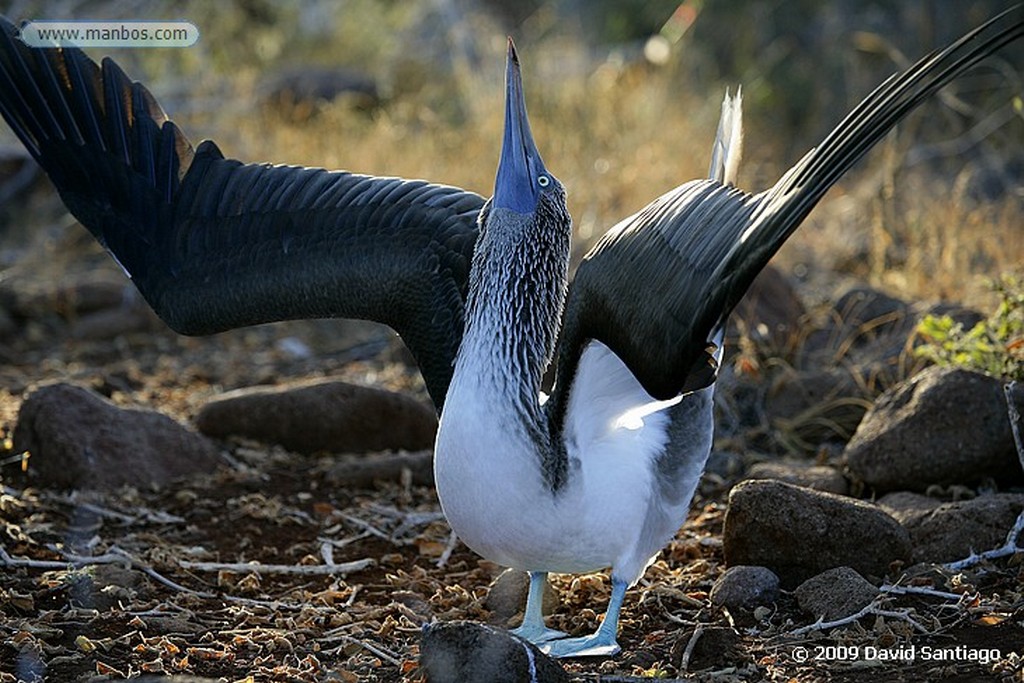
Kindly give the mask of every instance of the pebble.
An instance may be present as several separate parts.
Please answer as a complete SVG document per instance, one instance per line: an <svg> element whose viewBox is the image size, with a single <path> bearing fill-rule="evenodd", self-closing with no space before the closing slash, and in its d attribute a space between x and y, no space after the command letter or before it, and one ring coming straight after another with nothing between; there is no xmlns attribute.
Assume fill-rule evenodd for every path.
<svg viewBox="0 0 1024 683"><path fill-rule="evenodd" d="M831 466L786 462L762 462L753 464L747 474L747 479L771 479L821 491L844 495L849 494L849 485L846 479L839 470Z"/></svg>
<svg viewBox="0 0 1024 683"><path fill-rule="evenodd" d="M490 585L488 594L484 602L484 607L491 611L492 622L501 625L505 625L524 610L530 584L529 573L509 568L502 572ZM552 613L557 606L559 598L550 583L546 583L542 603L542 613L546 615ZM514 627L519 625L518 620Z"/></svg>
<svg viewBox="0 0 1024 683"><path fill-rule="evenodd" d="M712 588L709 596L712 604L726 608L732 611L752 611L758 607L770 605L778 599L780 586L779 577L767 567L739 565L730 567L718 579Z"/></svg>
<svg viewBox="0 0 1024 683"><path fill-rule="evenodd" d="M794 594L800 607L815 618L828 622L841 619L855 614L871 603L879 593L878 589L852 568L843 566L827 570L803 582L795 589Z"/></svg>

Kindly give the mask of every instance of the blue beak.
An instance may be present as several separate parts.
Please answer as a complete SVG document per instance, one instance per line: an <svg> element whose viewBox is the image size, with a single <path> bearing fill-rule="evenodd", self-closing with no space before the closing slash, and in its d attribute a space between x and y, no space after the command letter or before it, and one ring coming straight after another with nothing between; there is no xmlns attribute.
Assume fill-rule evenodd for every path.
<svg viewBox="0 0 1024 683"><path fill-rule="evenodd" d="M506 71L506 98L504 140L494 188L493 206L523 213L532 213L536 208L540 191L537 177L547 174L532 136L526 109L519 62L513 41L509 37Z"/></svg>

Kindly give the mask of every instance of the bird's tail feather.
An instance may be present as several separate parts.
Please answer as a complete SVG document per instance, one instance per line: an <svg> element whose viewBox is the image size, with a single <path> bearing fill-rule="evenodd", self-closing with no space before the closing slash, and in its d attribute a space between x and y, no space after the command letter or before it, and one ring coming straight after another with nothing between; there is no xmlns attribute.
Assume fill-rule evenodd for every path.
<svg viewBox="0 0 1024 683"><path fill-rule="evenodd" d="M718 281L738 294L729 297L729 308L736 304L753 279L803 220L830 187L901 120L925 100L964 71L1003 46L1024 36L1024 5L1018 5L994 18L950 45L923 58L903 73L890 77L846 116L820 144L809 152L769 190L763 195L749 227L732 248L731 253L721 263Z"/></svg>
<svg viewBox="0 0 1024 683"><path fill-rule="evenodd" d="M743 134L742 129L742 90L741 88L731 97L727 89L722 104L721 113L714 143L708 177L728 185L735 185L742 151Z"/></svg>

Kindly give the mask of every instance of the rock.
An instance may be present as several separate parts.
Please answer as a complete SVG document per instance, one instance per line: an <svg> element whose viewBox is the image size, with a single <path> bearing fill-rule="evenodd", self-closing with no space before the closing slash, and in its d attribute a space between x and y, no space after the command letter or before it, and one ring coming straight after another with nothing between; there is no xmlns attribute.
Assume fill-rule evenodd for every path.
<svg viewBox="0 0 1024 683"><path fill-rule="evenodd" d="M902 491L886 494L876 501L877 505L888 513L902 525L908 528L917 523L930 512L941 505L943 501L921 494L908 491Z"/></svg>
<svg viewBox="0 0 1024 683"><path fill-rule="evenodd" d="M763 462L752 465L747 475L747 479L771 479L812 489L843 495L849 495L849 486L847 481L840 471L833 467L824 465L813 465L802 463L780 462Z"/></svg>
<svg viewBox="0 0 1024 683"><path fill-rule="evenodd" d="M428 683L464 683L468 681L486 681L490 683L569 683L569 676L559 664L531 644L502 629L469 622L435 623L424 628L420 644L420 665L424 672Z"/></svg>
<svg viewBox="0 0 1024 683"><path fill-rule="evenodd" d="M719 626L704 626L696 637L688 659L684 664L683 659L695 635L693 630L683 631L673 645L670 660L680 671L698 671L711 668L721 669L727 666L742 666L748 658L743 648L742 635L732 628Z"/></svg>
<svg viewBox="0 0 1024 683"><path fill-rule="evenodd" d="M433 619L434 613L434 609L426 599L418 593L411 591L395 591L390 594L391 600L404 606L410 610L422 623L428 623Z"/></svg>
<svg viewBox="0 0 1024 683"><path fill-rule="evenodd" d="M759 606L773 604L779 597L779 577L767 567L738 565L730 567L715 583L710 592L710 599L712 604L726 608L733 612L752 611Z"/></svg>
<svg viewBox="0 0 1024 683"><path fill-rule="evenodd" d="M902 300L870 287L859 286L850 289L840 296L834 307L836 314L851 336L856 335L859 340L867 340L893 331L904 325L911 312L911 306Z"/></svg>
<svg viewBox="0 0 1024 683"><path fill-rule="evenodd" d="M161 486L179 477L213 471L220 462L217 450L212 443L166 416L149 410L120 408L102 397L80 387L67 384L56 384L39 388L22 403L14 433L14 451L30 451L29 476L36 485L66 489L111 489L121 486Z"/></svg>
<svg viewBox="0 0 1024 683"><path fill-rule="evenodd" d="M845 451L844 458L853 475L878 491L906 490L923 491L930 485L967 484L988 476L1007 484L1020 480L1021 471L1008 422L1006 400L999 380L961 369L929 367L908 380L886 391L866 414Z"/></svg>
<svg viewBox="0 0 1024 683"><path fill-rule="evenodd" d="M73 319L70 328L71 336L76 339L91 340L111 339L123 334L151 329L156 325L155 315L143 304L137 304L105 309L81 315Z"/></svg>
<svg viewBox="0 0 1024 683"><path fill-rule="evenodd" d="M783 586L790 588L824 570L839 566L850 566L866 576L885 576L892 561L907 561L912 553L909 533L894 519L876 506L862 501L770 480L749 480L740 483L731 490L725 519L723 539L725 559L728 565L757 565L767 567L778 575Z"/></svg>
<svg viewBox="0 0 1024 683"><path fill-rule="evenodd" d="M398 449L420 450L432 447L437 425L436 415L432 408L410 397L383 390L330 380L289 386L255 387L229 392L204 405L194 420L200 432L212 437L241 436L267 443L276 443L296 452L309 453L321 451L362 452Z"/></svg>
<svg viewBox="0 0 1024 683"><path fill-rule="evenodd" d="M770 263L757 275L746 294L735 308L730 327L740 325L757 342L777 351L783 351L795 347L806 310L799 296L787 276ZM730 338L739 337L738 333L730 332Z"/></svg>
<svg viewBox="0 0 1024 683"><path fill-rule="evenodd" d="M8 293L13 312L18 316L30 319L38 318L48 313L55 313L65 319L72 320L79 316L98 311L130 305L141 297L131 282L118 273L111 271L44 285Z"/></svg>
<svg viewBox="0 0 1024 683"><path fill-rule="evenodd" d="M504 625L511 619L524 610L529 588L530 581L528 573L510 568L505 570L492 582L484 602L484 607L492 612L492 619L494 623ZM546 582L542 605L542 613L546 615L553 612L558 603L558 596L550 584Z"/></svg>
<svg viewBox="0 0 1024 683"><path fill-rule="evenodd" d="M803 582L795 589L794 594L800 607L817 619L832 621L845 618L856 613L868 605L879 593L878 589L850 567L843 566L827 570Z"/></svg>
<svg viewBox="0 0 1024 683"><path fill-rule="evenodd" d="M881 291L866 287L855 287L843 294L828 313L826 321L821 328L810 333L800 351L799 366L805 368L835 367L841 361L848 374L855 376L861 395L876 393L898 381L915 362L910 354L917 324L923 313L916 308Z"/></svg>
<svg viewBox="0 0 1024 683"><path fill-rule="evenodd" d="M377 482L400 482L407 471L411 484L419 486L430 486L434 485L433 470L433 450L425 450L420 452L410 453L403 452L362 455L341 455L324 474L326 481L336 485L351 488L370 488Z"/></svg>
<svg viewBox="0 0 1024 683"><path fill-rule="evenodd" d="M76 606L104 611L119 607L124 604L129 604L141 594L149 594L147 576L138 570L111 564L99 564L74 572L68 573L63 580L69 586L69 601Z"/></svg>
<svg viewBox="0 0 1024 683"><path fill-rule="evenodd" d="M885 495L877 503L908 529L913 543L913 557L916 562L946 563L965 558L973 551L981 552L1002 546L1007 534L1024 508L1024 494L1003 493L985 495L966 501L943 502L914 493L900 492Z"/></svg>
<svg viewBox="0 0 1024 683"><path fill-rule="evenodd" d="M871 403L862 385L847 367L837 367L826 370L790 371L783 373L774 380L766 395L765 410L771 424L793 446L807 445L811 451L824 441L835 440L845 443L853 434Z"/></svg>
<svg viewBox="0 0 1024 683"><path fill-rule="evenodd" d="M821 351L836 351L846 348L863 346L890 334L905 338L915 323L911 314L911 307L905 302L873 288L860 286L852 288L839 297L828 315L829 323L810 335L804 349L816 354Z"/></svg>

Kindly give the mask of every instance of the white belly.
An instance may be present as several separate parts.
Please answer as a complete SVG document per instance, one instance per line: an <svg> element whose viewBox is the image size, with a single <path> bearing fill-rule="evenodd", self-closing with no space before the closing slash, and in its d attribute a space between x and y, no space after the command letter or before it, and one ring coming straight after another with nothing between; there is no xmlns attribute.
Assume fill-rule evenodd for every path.
<svg viewBox="0 0 1024 683"><path fill-rule="evenodd" d="M447 397L436 440L435 479L442 508L453 530L473 551L494 562L524 570L573 573L623 567L632 581L683 521L689 497L652 536L649 526L651 505L660 505L652 460L665 446L667 417L663 413L616 421L608 416L622 414L622 407L597 395L608 386L592 387L581 374L589 368L601 370L593 376L607 377L607 367L592 367L608 357L585 353L578 383L586 395L571 397L564 436L569 449L568 482L553 492L543 477L541 458L517 414L497 398L501 395L480 384L481 373L457 373ZM580 404L588 402L585 420Z"/></svg>

